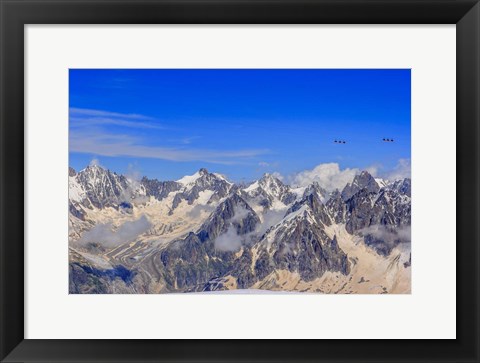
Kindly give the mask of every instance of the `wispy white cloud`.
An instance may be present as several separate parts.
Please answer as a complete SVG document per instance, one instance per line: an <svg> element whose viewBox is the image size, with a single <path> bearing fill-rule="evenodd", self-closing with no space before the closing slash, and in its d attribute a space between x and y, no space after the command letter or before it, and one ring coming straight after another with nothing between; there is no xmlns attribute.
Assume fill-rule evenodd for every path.
<svg viewBox="0 0 480 363"><path fill-rule="evenodd" d="M275 172L271 173L272 176L282 181L286 180L285 179L283 175L278 172Z"/></svg>
<svg viewBox="0 0 480 363"><path fill-rule="evenodd" d="M385 178L389 180L396 180L408 178L411 178L411 163L410 159L399 159L398 163L394 169L390 171L385 173Z"/></svg>
<svg viewBox="0 0 480 363"><path fill-rule="evenodd" d="M151 123L140 121L117 119L113 118L95 117L90 118L76 117L70 117L71 126L74 128L77 127L100 126L105 125L113 125L132 128L153 129L165 129L165 127L161 125L155 123Z"/></svg>
<svg viewBox="0 0 480 363"><path fill-rule="evenodd" d="M98 158L94 158L90 161L89 165L92 166L101 166L100 162Z"/></svg>
<svg viewBox="0 0 480 363"><path fill-rule="evenodd" d="M256 170L259 171L264 171L262 172L268 171L272 173L278 168L279 164L279 162L277 161L271 162L261 161L257 163L257 167Z"/></svg>
<svg viewBox="0 0 480 363"><path fill-rule="evenodd" d="M111 112L109 111L91 109L81 108L76 108L72 107L68 110L70 111L70 116L81 116L104 117L111 117L129 119L133 119L150 120L153 118L139 114L131 113L126 114L126 113Z"/></svg>
<svg viewBox="0 0 480 363"><path fill-rule="evenodd" d="M86 245L90 243L98 243L109 248L115 247L127 242L132 241L152 227L152 223L143 214L138 220L125 222L116 229L114 229L112 223L102 224L97 224L90 230L84 233L80 239L76 242L80 245Z"/></svg>
<svg viewBox="0 0 480 363"><path fill-rule="evenodd" d="M238 223L246 218L251 212L245 208L241 207L234 208L234 216L228 221L231 223L226 232L217 237L214 241L214 245L217 250L224 251L237 251L243 246L241 245L249 244L252 236L254 233L252 232L241 235L238 234L234 223Z"/></svg>
<svg viewBox="0 0 480 363"><path fill-rule="evenodd" d="M214 244L216 249L222 251L237 251L241 248L244 238L238 235L235 228L232 224L225 233L219 236L214 240Z"/></svg>
<svg viewBox="0 0 480 363"><path fill-rule="evenodd" d="M221 151L205 149L178 148L144 145L141 139L127 135L119 134L110 134L102 132L102 130L93 130L83 131L77 130L70 133L70 152L86 153L99 156L118 157L122 156L131 157L151 158L175 161L200 161L221 164L236 164L244 162L249 159L268 153L268 149L248 149L229 151Z"/></svg>
<svg viewBox="0 0 480 363"><path fill-rule="evenodd" d="M157 120L151 117L143 115L130 113L122 113L91 109L75 108L70 108L70 112L69 119L71 127L85 127L92 126L113 125L132 128L155 129L164 129L165 127L157 122Z"/></svg>
<svg viewBox="0 0 480 363"><path fill-rule="evenodd" d="M189 137L186 137L182 139L181 140L182 144L191 144L193 140L199 139L201 137L197 136L193 136Z"/></svg>

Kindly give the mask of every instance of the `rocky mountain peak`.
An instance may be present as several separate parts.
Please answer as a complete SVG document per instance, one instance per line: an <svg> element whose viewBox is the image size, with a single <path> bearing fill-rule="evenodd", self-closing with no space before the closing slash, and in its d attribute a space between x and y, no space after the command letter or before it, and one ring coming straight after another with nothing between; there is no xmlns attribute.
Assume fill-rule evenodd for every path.
<svg viewBox="0 0 480 363"><path fill-rule="evenodd" d="M360 174L356 175L354 179L351 184L349 182L342 191L342 199L346 200L350 198L355 194L361 190L365 189L371 193L377 193L380 189L380 187L373 176L367 171L362 171Z"/></svg>
<svg viewBox="0 0 480 363"><path fill-rule="evenodd" d="M198 173L202 176L209 174L208 170L205 168L200 168L198 172Z"/></svg>
<svg viewBox="0 0 480 363"><path fill-rule="evenodd" d="M201 168L194 174L189 176L185 176L176 182L179 183L187 187L187 189L196 186L203 188L207 187L219 182L226 182L226 180L222 177L213 173L209 173L207 169Z"/></svg>
<svg viewBox="0 0 480 363"><path fill-rule="evenodd" d="M303 193L303 198L312 194L316 194L320 199L321 201L325 201L326 198L327 200L328 192L320 186L318 182L314 181L313 183L306 187L304 192Z"/></svg>
<svg viewBox="0 0 480 363"><path fill-rule="evenodd" d="M201 168L199 171L192 175L183 177L176 182L176 186L180 186L178 192L175 196L172 203L172 208L169 214L173 214L173 212L183 200L186 200L190 206L199 198L201 193L207 191L214 192L212 193L208 202L217 201L227 196L232 188L233 184L227 181L224 177L219 174L209 173L206 168Z"/></svg>
<svg viewBox="0 0 480 363"><path fill-rule="evenodd" d="M294 213L303 208L311 212L311 214L315 220L320 221L325 225L330 225L331 223L330 217L329 217L325 206L322 202L318 193L314 192L305 196L300 200L294 203L287 211L285 217L292 213Z"/></svg>
<svg viewBox="0 0 480 363"><path fill-rule="evenodd" d="M378 188L378 185L375 180L375 178L367 171L362 171L360 174L356 175L352 183L352 184L361 188L365 188L376 185Z"/></svg>
<svg viewBox="0 0 480 363"><path fill-rule="evenodd" d="M279 194L285 186L279 179L270 174L266 173L265 173L259 181L259 185L265 190L267 191L271 191L273 195L278 196Z"/></svg>
<svg viewBox="0 0 480 363"><path fill-rule="evenodd" d="M199 177L195 180L194 185L200 190L204 190L208 189L212 190L217 191L221 190L225 192L229 189L230 183L226 181L223 177L214 173L210 173L205 169L203 168L198 171Z"/></svg>
<svg viewBox="0 0 480 363"><path fill-rule="evenodd" d="M115 206L128 199L128 194L127 192L130 188L127 179L122 175L118 175L98 165L90 165L76 174L76 180L80 187L85 193L86 199L84 203L86 207L94 206L97 208L101 208L109 206Z"/></svg>
<svg viewBox="0 0 480 363"><path fill-rule="evenodd" d="M273 175L269 173L264 173L260 179L259 181L263 183L271 183L271 182L283 184L278 178Z"/></svg>
<svg viewBox="0 0 480 363"><path fill-rule="evenodd" d="M231 225L235 226L238 235L242 235L246 233L254 231L256 226L260 223L260 219L255 212L243 198L237 194L233 194L225 199L215 210L207 220L202 227L202 239L206 237L212 240L221 234L227 232L228 227Z"/></svg>
<svg viewBox="0 0 480 363"><path fill-rule="evenodd" d="M249 198L255 198L264 208L270 208L275 202L277 200L285 204L289 204L295 200L296 196L290 189L290 187L286 185L276 177L270 174L266 173L258 180L251 184L242 190L247 194Z"/></svg>
<svg viewBox="0 0 480 363"><path fill-rule="evenodd" d="M180 190L182 186L180 183L173 181L160 181L156 179L150 179L144 176L141 180L141 185L145 188L145 192L147 196L154 196L158 201L162 200L168 196L172 192Z"/></svg>
<svg viewBox="0 0 480 363"><path fill-rule="evenodd" d="M81 171L101 171L105 172L108 170L97 164L90 164L83 170Z"/></svg>
<svg viewBox="0 0 480 363"><path fill-rule="evenodd" d="M86 183L90 183L94 185L100 184L101 185L109 182L114 183L118 181L122 183L125 183L127 179L122 175L117 175L116 173L102 167L98 165L89 165L84 169L77 173L78 179Z"/></svg>

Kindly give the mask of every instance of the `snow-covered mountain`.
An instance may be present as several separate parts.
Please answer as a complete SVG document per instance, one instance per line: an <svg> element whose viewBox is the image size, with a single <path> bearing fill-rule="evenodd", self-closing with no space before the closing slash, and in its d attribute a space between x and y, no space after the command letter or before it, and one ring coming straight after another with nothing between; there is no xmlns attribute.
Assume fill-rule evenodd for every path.
<svg viewBox="0 0 480 363"><path fill-rule="evenodd" d="M161 181L144 177L140 180L133 180L95 165L78 172L69 168L69 193L70 293L155 293L223 290L245 288L332 293L410 293L410 245L411 201L411 179L392 181L376 179L364 170L340 191L328 192L315 182L307 186L292 188L269 173L247 186L234 184L221 175L203 169L175 181Z"/></svg>
<svg viewBox="0 0 480 363"><path fill-rule="evenodd" d="M254 182L242 190L246 198L265 209L281 209L293 202L296 198L296 194L291 191L290 187L285 185L277 178L270 174L265 174L262 178Z"/></svg>

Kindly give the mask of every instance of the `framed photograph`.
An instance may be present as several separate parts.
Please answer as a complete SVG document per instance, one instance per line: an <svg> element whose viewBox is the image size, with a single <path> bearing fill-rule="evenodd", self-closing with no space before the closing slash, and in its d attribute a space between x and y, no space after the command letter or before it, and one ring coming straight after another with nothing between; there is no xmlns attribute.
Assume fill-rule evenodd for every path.
<svg viewBox="0 0 480 363"><path fill-rule="evenodd" d="M250 293L256 294L282 292L334 294L411 294L411 202L410 131L411 69L69 69L69 293L75 294ZM150 110L155 116L122 112L121 106L133 110Z"/></svg>
<svg viewBox="0 0 480 363"><path fill-rule="evenodd" d="M0 359L6 362L174 361L479 362L479 174L480 6L477 1L310 1L306 2L110 1L2 1L1 75L1 276Z"/></svg>

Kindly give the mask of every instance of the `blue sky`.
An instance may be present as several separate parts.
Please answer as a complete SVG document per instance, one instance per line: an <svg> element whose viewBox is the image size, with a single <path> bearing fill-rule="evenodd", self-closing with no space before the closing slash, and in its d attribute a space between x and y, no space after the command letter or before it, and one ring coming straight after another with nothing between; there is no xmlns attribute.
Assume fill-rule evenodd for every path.
<svg viewBox="0 0 480 363"><path fill-rule="evenodd" d="M322 70L318 69L252 70L95 70L72 69L70 73L70 120L70 166L78 170L83 169L94 159L98 159L102 165L119 173L126 173L133 170L142 175L163 180L174 180L204 167L211 171L224 174L234 181L251 181L266 172L278 172L285 176L309 169L323 163L338 163L341 168L355 168L364 169L375 165L383 174L393 170L400 160L410 160L411 113L410 70ZM381 138L393 138L395 142L386 144ZM346 144L334 144L335 139L346 140Z"/></svg>

